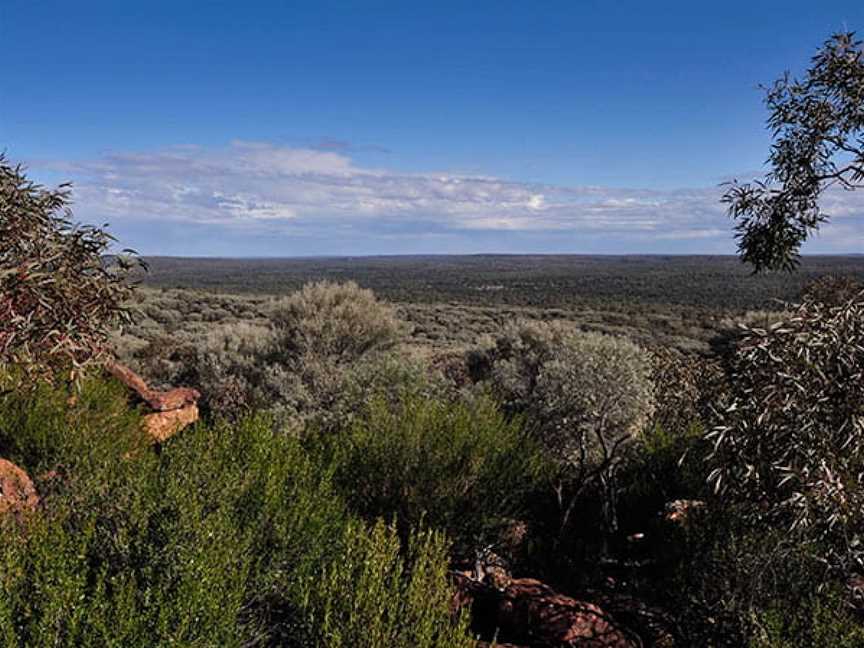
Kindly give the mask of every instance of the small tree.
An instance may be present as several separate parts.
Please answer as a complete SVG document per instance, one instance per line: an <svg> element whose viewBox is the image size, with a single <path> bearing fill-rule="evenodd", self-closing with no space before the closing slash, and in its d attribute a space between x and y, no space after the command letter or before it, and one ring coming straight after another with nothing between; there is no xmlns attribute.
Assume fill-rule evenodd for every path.
<svg viewBox="0 0 864 648"><path fill-rule="evenodd" d="M598 486L602 494L605 520L609 531L617 529L616 503L617 499L616 476L628 445L650 419L654 409L654 389L651 377L652 364L648 353L628 340L598 333L586 333L562 323L521 323L497 340L494 348L469 360L475 370L485 363L493 390L511 413L524 413L529 425L549 457L558 468L552 483L561 515L560 530L564 533L579 497L588 485Z"/></svg>
<svg viewBox="0 0 864 648"><path fill-rule="evenodd" d="M107 336L112 325L129 318L129 312L122 306L132 290L125 277L132 262L125 256L115 256L109 261L105 257L113 238L101 228L74 224L71 220L69 185L61 185L57 190L48 190L28 180L21 167L12 165L0 154L0 365L20 364L50 376L69 369L74 373L84 365L100 357L107 350Z"/></svg>
<svg viewBox="0 0 864 648"><path fill-rule="evenodd" d="M735 358L731 401L722 413L722 421L708 436L713 445L711 481L730 503L740 504L746 518L756 524L782 528L789 542L799 546L806 543L817 556L831 567L864 566L864 291L854 299L829 306L809 298L789 312L786 319L766 329L750 328L739 344Z"/></svg>
<svg viewBox="0 0 864 648"><path fill-rule="evenodd" d="M768 160L771 170L763 180L744 184L733 183L723 198L736 225L740 257L756 270L791 270L797 266L800 246L829 217L820 209L819 198L826 189L833 186L851 190L861 186L864 178L864 52L853 32L833 35L817 53L803 79L793 79L787 73L766 90L766 103L770 113L768 125L775 139Z"/></svg>

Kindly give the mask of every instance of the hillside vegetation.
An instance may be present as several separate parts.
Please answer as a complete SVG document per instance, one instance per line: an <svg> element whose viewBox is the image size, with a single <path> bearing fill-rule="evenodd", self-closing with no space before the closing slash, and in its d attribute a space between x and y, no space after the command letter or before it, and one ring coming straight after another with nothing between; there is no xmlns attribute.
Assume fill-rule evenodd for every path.
<svg viewBox="0 0 864 648"><path fill-rule="evenodd" d="M83 250L63 237L77 236L55 212L65 205L9 167L4 188L58 235L56 255L32 261L33 243L0 247L2 302L12 316L0 320L0 456L32 478L39 501L0 511L0 646L176 646L469 647L497 642L514 646L851 646L864 645L861 602L864 519L864 287L854 278L822 278L798 291L795 302L753 312L698 307L714 324L698 345L671 343L686 313L644 298L629 315L625 303L589 306L562 298L558 305L466 299L456 305L388 301L354 282L319 280L273 295L234 295L152 287L126 298L125 267L103 265L108 239L92 231ZM105 370L113 354L155 385L181 387L203 419L176 434L150 438L142 421L146 405ZM104 289L74 328L62 316L79 301L76 268ZM527 302L545 295L519 287ZM653 332L668 307L665 333Z"/></svg>

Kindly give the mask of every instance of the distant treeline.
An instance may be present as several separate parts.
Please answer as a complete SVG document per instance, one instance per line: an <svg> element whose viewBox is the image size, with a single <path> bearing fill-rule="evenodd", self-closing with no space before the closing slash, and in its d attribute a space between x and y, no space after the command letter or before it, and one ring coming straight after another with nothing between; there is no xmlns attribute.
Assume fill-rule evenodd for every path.
<svg viewBox="0 0 864 648"><path fill-rule="evenodd" d="M793 300L812 279L828 274L864 279L864 255L804 257L799 272L755 275L734 256L696 256L469 255L467 256L399 256L284 259L244 259L155 257L146 258L151 271L142 279L147 286L171 288L189 288L234 293L286 294L313 280L355 281L391 301L432 303L456 301L469 304L552 307L633 305L676 305L721 310L744 310L772 308L772 300Z"/></svg>

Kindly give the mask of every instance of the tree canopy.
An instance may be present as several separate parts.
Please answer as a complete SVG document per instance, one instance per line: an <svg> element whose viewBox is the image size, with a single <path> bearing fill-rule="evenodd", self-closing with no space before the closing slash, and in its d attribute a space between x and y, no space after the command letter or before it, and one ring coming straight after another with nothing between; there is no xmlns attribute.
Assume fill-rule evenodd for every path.
<svg viewBox="0 0 864 648"><path fill-rule="evenodd" d="M767 123L774 139L767 162L771 167L765 178L749 183L732 182L723 198L735 223L740 258L756 270L792 270L797 266L801 244L830 218L820 207L820 196L831 187L852 191L861 186L864 179L864 52L853 32L842 32L830 37L813 58L811 65L802 79L792 78L788 72L767 89L765 101L770 113Z"/></svg>
<svg viewBox="0 0 864 648"><path fill-rule="evenodd" d="M21 167L10 164L5 156L0 155L0 365L13 364L34 368L48 375L77 368L97 358L106 351L106 340L111 326L129 315L123 304L132 289L125 279L132 262L129 257L107 255L113 239L103 228L76 224L71 219L69 185L63 185L52 191L29 181Z"/></svg>

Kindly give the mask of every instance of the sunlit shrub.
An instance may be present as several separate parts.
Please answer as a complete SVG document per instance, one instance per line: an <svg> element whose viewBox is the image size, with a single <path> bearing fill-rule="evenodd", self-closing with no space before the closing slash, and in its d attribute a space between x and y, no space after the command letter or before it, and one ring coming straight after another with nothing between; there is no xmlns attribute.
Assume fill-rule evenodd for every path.
<svg viewBox="0 0 864 648"><path fill-rule="evenodd" d="M395 532L380 522L370 526L357 522L348 524L340 541L339 559L323 566L321 572L303 583L301 598L303 609L314 622L309 644L338 648L377 648L385 646L397 648L468 648L476 644L467 634L467 619L463 617L450 622L453 593L447 583L447 544L441 535L428 532L415 532L410 537L407 550L403 552L399 538Z"/></svg>
<svg viewBox="0 0 864 648"><path fill-rule="evenodd" d="M404 531L422 523L444 531L459 542L461 550L473 549L490 536L505 517L518 515L525 507L525 497L532 487L541 464L535 444L523 431L518 421L507 421L488 398L470 404L431 399L420 395L405 394L397 403L389 403L380 396L369 404L366 416L358 420L333 443L338 444L336 481L352 508L368 518L382 517L394 520Z"/></svg>
<svg viewBox="0 0 864 648"><path fill-rule="evenodd" d="M654 388L651 378L651 363L648 353L628 340L597 333L586 333L562 323L523 323L510 329L497 339L493 348L473 353L468 363L475 376L489 383L507 411L523 414L532 432L558 469L553 485L561 513L561 528L566 527L578 496L591 483L599 486L605 503L607 524L615 528L614 506L617 495L614 479L625 449L649 421L654 410Z"/></svg>
<svg viewBox="0 0 864 648"><path fill-rule="evenodd" d="M314 358L321 362L338 366L348 364L370 352L392 346L404 331L404 326L391 307L377 300L372 290L362 289L354 281L341 284L323 281L306 285L299 291L278 301L273 307L272 318L277 334L276 353L283 358L286 364L298 359Z"/></svg>
<svg viewBox="0 0 864 648"><path fill-rule="evenodd" d="M83 394L70 415L65 390L9 393L0 405L0 427L14 426L14 440L5 447L33 474L56 467L58 474L37 478L44 506L21 525L11 517L0 521L0 638L7 646L125 646L182 645L231 647L337 645L470 646L461 625L452 621L448 607L450 588L445 578L446 546L439 536L415 535L416 542L403 554L393 531L352 521L329 483L330 466L317 462L297 440L274 429L266 417L250 417L235 425L193 426L162 446L160 454L135 445L136 414L119 411L126 398L112 386L97 382L83 385ZM362 643L365 635L381 643Z"/></svg>

